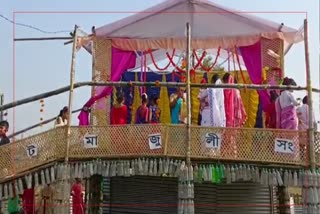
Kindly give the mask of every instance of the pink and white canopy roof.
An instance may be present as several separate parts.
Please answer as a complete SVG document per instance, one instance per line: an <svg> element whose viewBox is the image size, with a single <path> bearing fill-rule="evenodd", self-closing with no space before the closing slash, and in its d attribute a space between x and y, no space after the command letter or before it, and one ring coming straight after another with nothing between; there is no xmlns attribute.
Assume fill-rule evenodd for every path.
<svg viewBox="0 0 320 214"><path fill-rule="evenodd" d="M276 23L260 18L249 15L244 12L230 10L215 4L207 0L168 0L162 3L138 13L123 19L96 29L96 36L101 37L112 38L113 42L113 46L125 50L167 49L175 48L184 50L186 45L185 34L185 29L187 21L191 24L192 32L192 48L197 49L210 49L219 47L226 48L231 48L235 46L244 46L253 44L263 37L272 39L279 38L285 40L286 46L303 40L303 33L298 30L284 26L281 27L281 32L279 31L281 24Z"/></svg>

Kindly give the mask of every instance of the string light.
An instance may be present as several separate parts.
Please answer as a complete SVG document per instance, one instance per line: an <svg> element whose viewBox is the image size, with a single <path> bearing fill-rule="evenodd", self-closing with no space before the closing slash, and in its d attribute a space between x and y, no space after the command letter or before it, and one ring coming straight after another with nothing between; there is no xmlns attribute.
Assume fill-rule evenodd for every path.
<svg viewBox="0 0 320 214"><path fill-rule="evenodd" d="M64 30L58 31L49 31L43 30L37 27L31 25L20 23L15 22L12 20L1 14L0 13L0 17L5 20L15 25L24 27L32 29L38 31L42 33L49 34L53 34L66 33L70 33L71 31Z"/></svg>

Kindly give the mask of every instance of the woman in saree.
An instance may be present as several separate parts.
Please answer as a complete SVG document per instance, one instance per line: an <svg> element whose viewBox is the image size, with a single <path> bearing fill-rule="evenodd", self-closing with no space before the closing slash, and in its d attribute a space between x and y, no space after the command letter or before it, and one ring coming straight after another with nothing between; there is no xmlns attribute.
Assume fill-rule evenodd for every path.
<svg viewBox="0 0 320 214"><path fill-rule="evenodd" d="M300 103L295 99L292 93L292 90L282 90L279 96L276 101L276 128L279 129L294 130L298 130L298 119L297 115L296 108ZM279 138L289 139L293 141L294 146L293 155L285 154L280 154L287 158L292 159L292 155L294 159L300 159L300 148L305 146L303 145L299 145L299 133L285 132L281 132ZM283 81L283 85L290 86L296 86L295 81L286 77Z"/></svg>
<svg viewBox="0 0 320 214"><path fill-rule="evenodd" d="M73 185L71 189L72 203L72 213L75 214L84 214L84 206L83 195L84 197L83 191L84 193L83 187L81 183L81 179L77 178L76 179L76 183L74 184Z"/></svg>
<svg viewBox="0 0 320 214"><path fill-rule="evenodd" d="M116 102L112 107L110 114L110 119L111 125L118 125L110 129L110 136L114 145L112 146L114 149L113 151L117 153L121 154L125 153L124 148L126 148L127 138L126 140L127 135L123 135L123 133L127 130L125 126L126 123L127 125L128 115L128 109L126 105L124 103L124 95L121 91L116 94ZM121 136L123 137L118 137Z"/></svg>
<svg viewBox="0 0 320 214"><path fill-rule="evenodd" d="M242 99L241 94L239 89L234 89L234 127L243 127L247 119L247 114L245 109L244 106ZM237 80L234 80L234 84L237 84Z"/></svg>
<svg viewBox="0 0 320 214"><path fill-rule="evenodd" d="M294 91L290 90L283 90L278 98L277 97L276 104L276 128L280 129L297 130L298 130L298 119L297 115L296 108L300 103L295 99L292 93ZM296 86L296 84L294 80L286 77L283 81L283 85L290 86Z"/></svg>
<svg viewBox="0 0 320 214"><path fill-rule="evenodd" d="M231 127L235 127L236 122L235 115L236 110L235 101L237 98L235 89L230 88L226 88L225 90L224 88L224 104L226 119L226 127L231 128ZM236 129L229 129L227 132L228 134L225 133L223 136L223 141L222 152L225 157L232 158L237 158L238 156L237 147L237 143L236 138L238 134ZM222 79L224 84L234 84L234 80L233 76L226 72Z"/></svg>
<svg viewBox="0 0 320 214"><path fill-rule="evenodd" d="M118 93L117 96L116 101L117 103L113 105L112 109L111 110L111 124L114 125L122 125L127 124L128 114L127 106L124 103L124 97L123 93Z"/></svg>
<svg viewBox="0 0 320 214"><path fill-rule="evenodd" d="M235 123L235 107L234 103L235 95L235 90L231 88L226 88L228 89L224 89L224 104L226 119L226 127L234 127ZM224 84L234 84L234 78L229 74L231 73L226 73L223 77L222 79Z"/></svg>

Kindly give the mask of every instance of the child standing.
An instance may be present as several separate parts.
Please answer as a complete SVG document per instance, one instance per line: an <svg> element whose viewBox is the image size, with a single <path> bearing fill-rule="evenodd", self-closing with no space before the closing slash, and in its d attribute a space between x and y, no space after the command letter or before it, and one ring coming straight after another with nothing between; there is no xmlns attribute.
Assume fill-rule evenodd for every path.
<svg viewBox="0 0 320 214"><path fill-rule="evenodd" d="M159 103L160 101L159 97L155 96L152 100L151 104L149 108L150 116L149 114L149 119L150 123L160 123L160 119L161 111L159 107Z"/></svg>
<svg viewBox="0 0 320 214"><path fill-rule="evenodd" d="M141 97L142 102L140 106L138 108L136 112L136 117L135 124L144 124L148 123L149 117L149 108L147 106L148 101L148 97L146 93L143 93Z"/></svg>

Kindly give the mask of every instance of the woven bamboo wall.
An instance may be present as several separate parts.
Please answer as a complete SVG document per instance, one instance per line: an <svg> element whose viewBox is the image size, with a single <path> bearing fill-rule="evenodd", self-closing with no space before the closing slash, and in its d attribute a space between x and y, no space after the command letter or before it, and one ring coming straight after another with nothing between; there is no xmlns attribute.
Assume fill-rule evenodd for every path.
<svg viewBox="0 0 320 214"><path fill-rule="evenodd" d="M215 128L192 126L191 129L192 142L191 153L191 158L196 159L227 160L272 163L283 165L291 164L294 165L305 166L307 159L306 151L307 132L280 130L257 129L243 128L238 129L226 128ZM135 125L117 126L93 127L84 128L82 127L71 127L71 138L69 154L69 159L83 159L110 158L155 157L179 157L184 158L186 155L186 127L175 125L162 125L149 124L137 126ZM54 161L63 159L66 147L65 127L60 127L43 133L20 140L13 144L4 145L0 151L0 179L13 174L17 174L45 164ZM296 148L295 154L280 154L274 152L275 138L291 139ZM204 148L204 135L211 132L216 133L221 135L222 139L221 149L217 151ZM148 142L148 135L159 133L162 139L162 148L154 150L150 150ZM84 133L97 136L98 144L98 148L84 148ZM318 164L320 164L320 133L315 131L315 137L316 159ZM26 151L26 147L32 144L38 146L38 155L35 157L28 157Z"/></svg>
<svg viewBox="0 0 320 214"><path fill-rule="evenodd" d="M275 39L273 40L262 38L261 41L262 64L262 68L267 67L265 66L272 67L280 67L282 70L282 75L284 75L284 49L284 45L283 40L279 39ZM271 77L276 77L276 81L280 80L280 76L275 72L268 72L267 75L267 80L270 81ZM268 50L269 49L280 55L280 60L279 60L267 54Z"/></svg>
<svg viewBox="0 0 320 214"><path fill-rule="evenodd" d="M112 44L111 40L108 40L100 38L93 38L93 63L94 63L92 75L92 81L110 81L111 73L111 66L112 58L111 50ZM106 105L104 109L97 109L97 103L94 104L91 111L91 124L97 126L104 126L109 124L110 119L109 114L111 102L110 96L102 101L99 101ZM94 95L98 87L92 87L92 95Z"/></svg>

